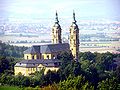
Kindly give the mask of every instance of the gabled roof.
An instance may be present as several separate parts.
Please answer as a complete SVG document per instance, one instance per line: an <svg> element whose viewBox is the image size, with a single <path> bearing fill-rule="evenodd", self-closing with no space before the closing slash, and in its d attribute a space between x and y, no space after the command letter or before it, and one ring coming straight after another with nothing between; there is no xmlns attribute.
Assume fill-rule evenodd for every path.
<svg viewBox="0 0 120 90"><path fill-rule="evenodd" d="M24 54L29 54L42 53L49 53L63 51L68 51L69 49L69 44L67 43L62 43L58 44L54 44L40 45L35 46L37 45L35 45L31 47L25 51L24 50Z"/></svg>

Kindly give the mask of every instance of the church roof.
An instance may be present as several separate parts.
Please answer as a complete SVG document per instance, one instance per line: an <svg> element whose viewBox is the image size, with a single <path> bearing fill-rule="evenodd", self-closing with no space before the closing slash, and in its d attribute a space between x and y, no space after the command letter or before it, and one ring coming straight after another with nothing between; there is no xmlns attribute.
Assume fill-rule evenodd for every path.
<svg viewBox="0 0 120 90"><path fill-rule="evenodd" d="M42 66L51 67L55 67L60 65L56 64L57 63L61 63L61 61L57 59L48 59L44 60L42 59L38 59L36 60L23 60L17 63L16 63L15 67L31 67L29 68L34 67L36 67L40 64L44 65Z"/></svg>
<svg viewBox="0 0 120 90"><path fill-rule="evenodd" d="M26 53L33 54L37 52L35 51L34 47L31 47L24 51L24 53Z"/></svg>
<svg viewBox="0 0 120 90"><path fill-rule="evenodd" d="M37 45L36 47L36 45L29 48L25 51L24 50L24 54L29 54L42 53L49 53L63 51L68 51L69 49L69 44L67 43L62 43L58 44L53 44L41 45Z"/></svg>

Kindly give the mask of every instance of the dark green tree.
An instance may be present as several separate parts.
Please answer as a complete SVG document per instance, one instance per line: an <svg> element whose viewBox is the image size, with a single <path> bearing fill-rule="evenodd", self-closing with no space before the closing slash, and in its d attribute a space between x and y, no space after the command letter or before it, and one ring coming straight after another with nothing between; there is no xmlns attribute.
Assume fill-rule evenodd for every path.
<svg viewBox="0 0 120 90"><path fill-rule="evenodd" d="M114 77L110 79L107 78L106 80L101 80L103 81L99 82L98 87L99 90L118 90L118 85L117 81Z"/></svg>

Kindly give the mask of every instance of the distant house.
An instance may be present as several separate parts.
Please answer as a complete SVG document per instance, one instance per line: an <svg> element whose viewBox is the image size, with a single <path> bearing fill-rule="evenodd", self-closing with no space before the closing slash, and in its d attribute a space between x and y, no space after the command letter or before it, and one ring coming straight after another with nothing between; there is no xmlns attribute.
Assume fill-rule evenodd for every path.
<svg viewBox="0 0 120 90"><path fill-rule="evenodd" d="M21 61L15 64L14 69L15 76L16 74L17 76L20 72L23 75L28 76L37 71L40 71L42 69L46 70L44 72L45 75L49 70L53 71L57 71L59 68L61 64L61 61L57 59L57 55L61 53L62 52L66 51L67 52L71 52L74 57L75 61L76 60L78 59L79 45L79 29L76 23L75 17L75 13L73 11L73 21L71 26L70 27L70 44L68 43L62 43L61 36L61 26L59 24L57 12L56 11L56 15L55 24L53 25L52 32L52 44L40 45L35 45L31 47L24 51L24 60Z"/></svg>

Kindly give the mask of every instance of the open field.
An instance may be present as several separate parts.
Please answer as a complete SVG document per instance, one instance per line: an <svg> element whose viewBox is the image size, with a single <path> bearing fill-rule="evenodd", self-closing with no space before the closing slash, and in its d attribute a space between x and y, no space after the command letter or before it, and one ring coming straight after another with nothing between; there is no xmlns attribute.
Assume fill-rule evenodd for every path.
<svg viewBox="0 0 120 90"><path fill-rule="evenodd" d="M0 86L0 90L22 90L24 89L14 86Z"/></svg>
<svg viewBox="0 0 120 90"><path fill-rule="evenodd" d="M120 49L120 41L90 41L88 42L80 42L80 52L88 52L86 51L97 52L101 53L108 52L106 51L113 53L111 52L116 52L117 49ZM45 35L42 36L34 37L26 37L12 36L0 36L0 40L3 42L7 42L11 45L18 46L24 46L29 47L33 45L37 45L50 44L48 43L40 43L42 39L43 40L48 40L48 37L50 42L51 41L51 37L49 37ZM18 42L21 41L27 41L26 43L22 42L24 43L19 42L21 43L17 43L18 40Z"/></svg>
<svg viewBox="0 0 120 90"><path fill-rule="evenodd" d="M117 51L113 48L94 48L90 47L92 48L87 48L83 47L85 48L80 48L80 52L88 52L89 51L94 53L95 52L102 53L109 52L113 53Z"/></svg>
<svg viewBox="0 0 120 90"><path fill-rule="evenodd" d="M48 40L48 37L51 41L51 37L50 37L47 35L41 35L43 36L30 37L16 36L0 36L0 40L3 42L9 42L7 41L13 42L22 41L26 41L30 42L31 41L35 41Z"/></svg>
<svg viewBox="0 0 120 90"><path fill-rule="evenodd" d="M113 41L109 42L81 42L80 51L83 52L88 52L88 51L93 52L106 53L104 52L118 53L119 53L119 52L115 50L120 49L120 41L116 41L112 42Z"/></svg>

